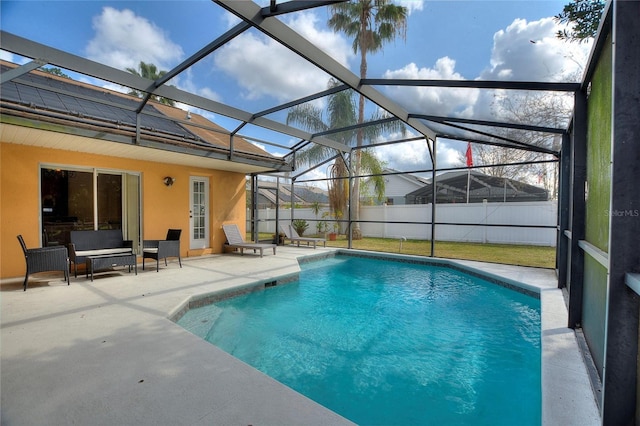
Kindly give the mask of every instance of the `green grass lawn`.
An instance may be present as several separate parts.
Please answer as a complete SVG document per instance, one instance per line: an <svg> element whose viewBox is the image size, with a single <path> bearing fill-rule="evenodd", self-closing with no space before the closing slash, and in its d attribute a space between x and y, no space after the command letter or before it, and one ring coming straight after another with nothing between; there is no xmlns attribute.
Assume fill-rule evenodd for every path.
<svg viewBox="0 0 640 426"><path fill-rule="evenodd" d="M441 242L436 241L435 246L435 257L461 259L546 268L555 268L555 260L556 252L555 247L521 245ZM401 248L399 239L371 238L364 238L360 240L353 240L353 249L426 256L430 256L430 241L420 240L403 240ZM348 242L346 236L340 234L336 241L327 241L327 247L334 247L347 248ZM259 238L270 239L271 235L263 234Z"/></svg>

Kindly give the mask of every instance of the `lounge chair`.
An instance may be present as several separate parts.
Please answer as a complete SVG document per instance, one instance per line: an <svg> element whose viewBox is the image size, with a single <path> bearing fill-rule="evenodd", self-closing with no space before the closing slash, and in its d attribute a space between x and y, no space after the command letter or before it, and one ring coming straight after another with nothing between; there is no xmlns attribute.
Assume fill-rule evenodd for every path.
<svg viewBox="0 0 640 426"><path fill-rule="evenodd" d="M223 251L225 247L240 250L241 255L243 255L244 249L252 249L255 253L258 249L262 258L264 249L272 248L275 256L277 244L258 243L246 242L242 236L236 224L229 224L227 225L223 225L224 232L228 242L223 247Z"/></svg>
<svg viewBox="0 0 640 426"><path fill-rule="evenodd" d="M165 240L143 240L143 271L145 264L145 258L156 259L156 270L159 271L159 259L165 259L165 266L167 266L167 257L177 257L179 262L180 267L182 269L180 253L180 241L181 229L169 229Z"/></svg>
<svg viewBox="0 0 640 426"><path fill-rule="evenodd" d="M281 226L281 230L285 233L286 239L289 239L292 243L296 242L298 247L300 246L300 242L306 242L308 246L313 242L313 248L315 249L318 242L322 242L324 247L326 247L326 240L323 238L301 237L296 231L292 225L285 225Z"/></svg>
<svg viewBox="0 0 640 426"><path fill-rule="evenodd" d="M21 235L17 236L24 253L26 264L26 272L22 290L26 291L28 282L28 275L35 273L49 271L63 271L65 279L69 286L69 260L67 247L61 246L57 246L38 248L28 249Z"/></svg>

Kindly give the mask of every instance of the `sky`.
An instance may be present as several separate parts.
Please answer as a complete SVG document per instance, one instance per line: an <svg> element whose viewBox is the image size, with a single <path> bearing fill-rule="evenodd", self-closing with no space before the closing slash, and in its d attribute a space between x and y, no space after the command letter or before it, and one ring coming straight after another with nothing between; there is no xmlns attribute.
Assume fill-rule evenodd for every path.
<svg viewBox="0 0 640 426"><path fill-rule="evenodd" d="M406 40L399 39L385 46L382 52L368 56L368 78L465 79L535 81L578 81L591 49L591 43L570 43L556 39L555 34L560 28L553 18L569 0L532 0L464 1L394 0L409 9ZM137 67L140 61L156 64L160 70L169 70L238 23L237 19L209 0L163 1L21 1L1 0L0 5L0 27L7 32L121 69ZM328 77L324 72L313 68L253 29L241 35L170 82L183 89L250 112L256 112L326 89ZM496 93L474 90L390 87L378 89L406 108L430 114L485 118L490 115ZM330 14L326 8L319 8L280 18L354 73L359 75L359 57L352 52L350 40L325 26ZM390 145L377 148L376 153L391 169L416 170L430 167L425 141L403 144L402 150ZM459 167L466 143L443 140L438 149L438 167ZM294 141L256 129L246 129L251 136L290 146ZM207 113L208 118L228 129L234 129L238 122ZM18 63L28 60L0 50L0 58ZM75 78L114 89L112 84L70 74ZM283 155L281 150L261 145L276 155Z"/></svg>

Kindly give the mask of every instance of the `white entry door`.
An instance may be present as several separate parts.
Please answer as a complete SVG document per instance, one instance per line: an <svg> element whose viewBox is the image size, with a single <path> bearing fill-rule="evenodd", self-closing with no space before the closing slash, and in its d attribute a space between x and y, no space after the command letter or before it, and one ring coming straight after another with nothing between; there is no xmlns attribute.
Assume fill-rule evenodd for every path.
<svg viewBox="0 0 640 426"><path fill-rule="evenodd" d="M209 187L207 178L191 176L190 182L190 249L200 249L209 247Z"/></svg>

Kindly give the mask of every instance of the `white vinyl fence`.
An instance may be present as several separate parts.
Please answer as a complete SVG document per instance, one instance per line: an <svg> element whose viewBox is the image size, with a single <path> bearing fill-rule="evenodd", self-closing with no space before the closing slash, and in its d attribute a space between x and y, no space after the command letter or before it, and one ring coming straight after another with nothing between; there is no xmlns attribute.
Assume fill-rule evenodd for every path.
<svg viewBox="0 0 640 426"><path fill-rule="evenodd" d="M456 223L469 225L436 225L435 241L472 242L556 246L557 203L553 201L544 202L445 204L436 205L436 222L445 223ZM431 222L431 204L422 205L368 206L361 208L361 229L365 237L399 238L431 240L431 223L414 224L393 222ZM258 211L259 223L259 232L268 233L275 233L276 225L275 221L276 213L274 209L262 209ZM318 219L322 220L322 212L316 217L309 208L295 208L293 214L295 219L304 219L310 224L305 234L316 234ZM287 224L291 222L292 209L279 209L279 224ZM546 225L550 228L540 228ZM249 210L246 217L250 217Z"/></svg>

